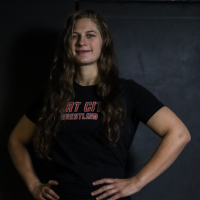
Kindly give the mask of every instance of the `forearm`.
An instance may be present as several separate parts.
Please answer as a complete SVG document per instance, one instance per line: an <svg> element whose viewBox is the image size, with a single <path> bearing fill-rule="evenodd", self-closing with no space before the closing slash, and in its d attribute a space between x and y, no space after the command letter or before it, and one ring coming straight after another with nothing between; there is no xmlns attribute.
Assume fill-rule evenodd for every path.
<svg viewBox="0 0 200 200"><path fill-rule="evenodd" d="M38 183L40 181L35 172L33 167L30 155L26 147L18 141L9 140L8 147L9 152L12 160L17 170L27 186L29 191L31 192L33 190L34 184Z"/></svg>
<svg viewBox="0 0 200 200"><path fill-rule="evenodd" d="M140 188L144 187L147 184L156 178L172 164L181 152L190 139L189 134L187 131L183 134L181 133L179 134L172 132L167 133L160 144L158 148L147 164L134 176L138 181Z"/></svg>

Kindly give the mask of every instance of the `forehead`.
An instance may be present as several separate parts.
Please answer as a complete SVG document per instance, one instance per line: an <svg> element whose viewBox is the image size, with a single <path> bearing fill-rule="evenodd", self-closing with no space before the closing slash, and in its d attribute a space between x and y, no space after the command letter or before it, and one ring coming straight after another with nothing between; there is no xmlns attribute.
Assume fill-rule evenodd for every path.
<svg viewBox="0 0 200 200"><path fill-rule="evenodd" d="M79 32L83 31L87 31L94 30L94 31L99 32L97 25L90 19L86 18L82 18L84 19L78 19L75 24L74 26L74 30L73 31Z"/></svg>

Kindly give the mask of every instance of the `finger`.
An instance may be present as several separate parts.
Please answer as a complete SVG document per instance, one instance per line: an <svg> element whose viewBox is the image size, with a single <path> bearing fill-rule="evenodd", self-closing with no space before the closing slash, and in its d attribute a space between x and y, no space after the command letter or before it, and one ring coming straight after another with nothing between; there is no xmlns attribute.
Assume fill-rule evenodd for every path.
<svg viewBox="0 0 200 200"><path fill-rule="evenodd" d="M51 200L58 200L59 198L52 197L50 194L46 193L45 197Z"/></svg>
<svg viewBox="0 0 200 200"><path fill-rule="evenodd" d="M99 200L103 199L107 197L110 198L111 197L112 199L113 194L117 193L112 190L108 190L110 191L107 191L101 195L96 198L98 200Z"/></svg>
<svg viewBox="0 0 200 200"><path fill-rule="evenodd" d="M45 193L56 199L59 199L59 197L52 189L48 188L46 188L45 191Z"/></svg>
<svg viewBox="0 0 200 200"><path fill-rule="evenodd" d="M47 199L42 197L44 196L41 195L39 196L39 200L45 200Z"/></svg>
<svg viewBox="0 0 200 200"><path fill-rule="evenodd" d="M94 183L93 181L93 185L96 185L104 183L112 183L118 179L107 178L103 178L103 179L95 181Z"/></svg>
<svg viewBox="0 0 200 200"><path fill-rule="evenodd" d="M48 184L54 185L58 185L58 182L54 180L50 180L49 179Z"/></svg>
<svg viewBox="0 0 200 200"><path fill-rule="evenodd" d="M114 185L108 184L110 185L106 185L91 193L92 195L92 196L102 193L102 192L110 190L114 188ZM104 192L104 194L105 194L105 193ZM107 194L108 194L108 193L107 192ZM113 194L113 193L112 192L112 194Z"/></svg>
<svg viewBox="0 0 200 200"><path fill-rule="evenodd" d="M116 193L118 194L115 194L110 198L106 200L115 200L121 198L121 197L120 193Z"/></svg>

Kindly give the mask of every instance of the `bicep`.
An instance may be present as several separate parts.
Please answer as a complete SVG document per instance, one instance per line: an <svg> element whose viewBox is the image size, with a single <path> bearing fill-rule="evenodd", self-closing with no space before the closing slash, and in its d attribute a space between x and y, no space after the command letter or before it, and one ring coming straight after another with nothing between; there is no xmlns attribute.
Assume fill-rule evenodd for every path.
<svg viewBox="0 0 200 200"><path fill-rule="evenodd" d="M18 141L24 144L28 144L31 140L35 133L37 128L37 125L31 121L25 116L27 115L23 115L22 117L17 124L11 133L10 137L9 138L9 142L12 141Z"/></svg>
<svg viewBox="0 0 200 200"><path fill-rule="evenodd" d="M176 130L177 132L181 132L184 130L186 131L187 129L181 120L177 117L175 113L171 111L168 107L165 106L161 108L148 120L146 125L154 132L161 137L164 137L166 133L172 130Z"/></svg>

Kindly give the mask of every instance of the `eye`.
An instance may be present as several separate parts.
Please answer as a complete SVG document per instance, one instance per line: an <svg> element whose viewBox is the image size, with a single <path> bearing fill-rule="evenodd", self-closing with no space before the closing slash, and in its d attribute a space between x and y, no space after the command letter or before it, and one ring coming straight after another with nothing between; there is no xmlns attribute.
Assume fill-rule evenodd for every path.
<svg viewBox="0 0 200 200"><path fill-rule="evenodd" d="M95 37L95 35L91 34L87 34L87 37L91 38L89 37ZM73 35L72 38L78 38L80 36L76 35Z"/></svg>
<svg viewBox="0 0 200 200"><path fill-rule="evenodd" d="M95 36L91 34L87 34L87 36L92 37L93 37Z"/></svg>

